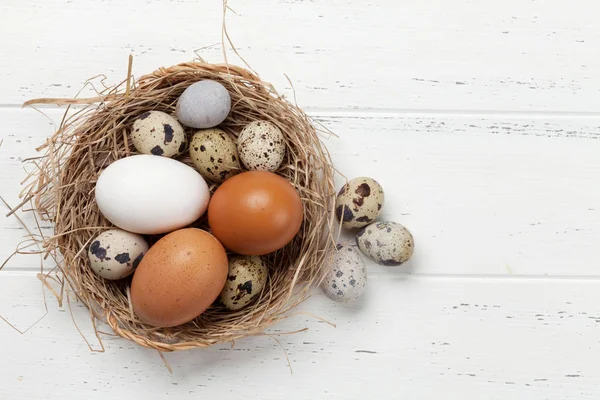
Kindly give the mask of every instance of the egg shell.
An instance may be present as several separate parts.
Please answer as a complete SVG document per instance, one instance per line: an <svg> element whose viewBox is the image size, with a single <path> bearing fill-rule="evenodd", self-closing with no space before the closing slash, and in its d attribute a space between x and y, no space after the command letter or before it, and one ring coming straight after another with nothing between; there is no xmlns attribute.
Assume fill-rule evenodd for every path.
<svg viewBox="0 0 600 400"><path fill-rule="evenodd" d="M268 269L259 256L231 256L229 262L229 270L227 279L224 287L220 295L220 300L223 305L230 310L237 310L244 307L260 294L266 283L268 274Z"/></svg>
<svg viewBox="0 0 600 400"><path fill-rule="evenodd" d="M134 121L131 134L131 139L138 152L144 154L149 154L168 157L174 157L180 155L185 150L187 143L187 138L184 130L180 123L173 117L166 113L158 111L149 111L142 114Z"/></svg>
<svg viewBox="0 0 600 400"><path fill-rule="evenodd" d="M127 231L143 234L158 234L172 231L185 226L195 221L206 211L210 196L207 184L199 173L192 168L178 161L168 158L149 155L136 155L117 160L109 165L99 176L95 191L96 201L101 213L116 226Z"/></svg>
<svg viewBox="0 0 600 400"><path fill-rule="evenodd" d="M372 178L364 177L359 177L351 180L342 187L337 196L335 208L338 221L341 221L342 227L347 229L364 227L374 221L380 213L384 203L384 194L383 189L379 183Z"/></svg>
<svg viewBox="0 0 600 400"><path fill-rule="evenodd" d="M243 165L249 170L269 171L272 172L277 170L284 159L286 150L284 137L280 129L275 125L268 121L253 121L244 128L239 135L238 140L238 152Z"/></svg>
<svg viewBox="0 0 600 400"><path fill-rule="evenodd" d="M386 221L388 222L377 222L367 226L360 230L356 237L356 241L359 248L362 252L377 263L386 266L398 266L410 259L414 250L414 239L411 233L402 224Z"/></svg>
<svg viewBox="0 0 600 400"><path fill-rule="evenodd" d="M194 228L187 228L170 233L162 238L150 248L135 271L131 285L131 300L134 312L143 322L156 327L172 327L191 321L207 309L218 297L225 283L228 271L228 260L224 249L217 239L205 231Z"/></svg>
<svg viewBox="0 0 600 400"><path fill-rule="evenodd" d="M231 136L221 129L215 128L197 131L192 138L190 146L190 155L195 168L198 170L203 177L213 182L220 183L241 171L237 149L237 145Z"/></svg>
<svg viewBox="0 0 600 400"><path fill-rule="evenodd" d="M148 249L148 245L143 236L117 229L110 229L103 232L93 239L88 249L88 255L91 269L100 277L110 280L116 280L124 278L132 274L142 259Z"/></svg>
<svg viewBox="0 0 600 400"><path fill-rule="evenodd" d="M225 120L231 109L231 98L229 93L223 85L215 81L209 80L202 80L191 85L185 89L178 100L176 107L176 115L178 120L184 125L195 128L202 129L215 127Z"/></svg>
<svg viewBox="0 0 600 400"><path fill-rule="evenodd" d="M322 291L330 298L339 302L349 302L358 299L363 293L365 289L367 280L367 273L364 261L354 246L344 246L338 244L336 250L333 255L332 263L321 284Z"/></svg>
<svg viewBox="0 0 600 400"><path fill-rule="evenodd" d="M303 205L299 194L291 183L284 178L271 172L261 171L248 171L237 175L225 181L214 193L209 205L208 214L209 225L213 233L223 244L227 248L241 255L264 255L275 251L287 245L300 230L303 219Z"/></svg>

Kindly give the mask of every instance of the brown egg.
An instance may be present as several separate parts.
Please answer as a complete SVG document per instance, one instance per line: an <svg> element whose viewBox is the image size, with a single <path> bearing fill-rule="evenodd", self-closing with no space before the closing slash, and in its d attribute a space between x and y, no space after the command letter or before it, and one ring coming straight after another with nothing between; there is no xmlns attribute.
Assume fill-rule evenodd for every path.
<svg viewBox="0 0 600 400"><path fill-rule="evenodd" d="M158 240L147 252L134 274L131 286L131 299L135 313L143 322L158 327L171 327L191 321L207 309L219 295L224 286L228 273L228 260L224 248L214 236L200 229L188 228L175 231Z"/></svg>
<svg viewBox="0 0 600 400"><path fill-rule="evenodd" d="M271 172L261 171L248 171L227 179L215 192L209 204L208 214L209 224L214 235L229 249L243 255L264 255L279 249L289 243L298 232L303 220L303 206L300 196L291 183L284 178Z"/></svg>

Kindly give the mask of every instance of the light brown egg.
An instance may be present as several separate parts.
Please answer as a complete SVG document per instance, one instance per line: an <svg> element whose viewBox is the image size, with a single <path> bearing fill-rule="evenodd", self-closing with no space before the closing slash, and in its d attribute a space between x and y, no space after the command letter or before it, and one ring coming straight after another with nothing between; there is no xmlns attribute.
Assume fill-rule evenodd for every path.
<svg viewBox="0 0 600 400"><path fill-rule="evenodd" d="M228 260L224 249L220 242L210 234L200 229L188 228L175 231L163 237L150 248L140 263L133 277L131 288L131 299L134 312L143 322L158 327L172 327L192 321L203 312L216 300L224 286L228 273Z"/></svg>

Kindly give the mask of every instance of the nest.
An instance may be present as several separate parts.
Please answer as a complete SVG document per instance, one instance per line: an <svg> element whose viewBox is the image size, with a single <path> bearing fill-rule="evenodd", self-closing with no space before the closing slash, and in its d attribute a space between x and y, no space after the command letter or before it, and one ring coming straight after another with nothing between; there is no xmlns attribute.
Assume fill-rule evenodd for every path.
<svg viewBox="0 0 600 400"><path fill-rule="evenodd" d="M44 240L44 252L57 260L60 280L88 307L95 327L98 320L106 322L117 335L135 342L142 346L162 351L171 351L210 346L248 336L264 334L266 328L292 314L292 309L307 297L320 280L334 245L331 232L335 191L333 179L334 171L328 153L311 121L302 110L277 94L274 88L246 69L226 64L193 62L160 69L133 82L129 78L123 84L99 94L99 98L66 100L48 99L29 103L86 104L83 108L68 110L57 132L40 148L46 151L44 156L35 160L36 170L25 190L23 204L30 200L34 203L33 211L44 220L53 222L56 230L53 236ZM99 173L113 161L136 153L128 137L133 122L142 112L158 110L173 114L178 97L189 85L203 79L213 79L227 87L232 99L231 114L220 127L236 136L247 123L257 120L268 120L278 126L284 134L287 146L287 155L277 173L291 181L301 195L304 207L304 220L301 230L289 245L265 258L270 274L266 288L252 304L239 311L229 311L215 304L192 322L172 328L154 328L143 323L133 314L129 296L129 280L107 281L94 274L88 266L87 248L94 237L111 225L101 214L95 202L94 189ZM184 156L178 160L191 165L190 157ZM205 227L205 220L195 222L196 227Z"/></svg>

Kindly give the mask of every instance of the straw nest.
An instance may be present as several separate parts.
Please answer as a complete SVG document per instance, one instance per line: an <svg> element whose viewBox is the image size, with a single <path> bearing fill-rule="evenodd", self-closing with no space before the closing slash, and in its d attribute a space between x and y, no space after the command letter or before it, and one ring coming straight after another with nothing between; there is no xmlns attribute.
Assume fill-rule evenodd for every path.
<svg viewBox="0 0 600 400"><path fill-rule="evenodd" d="M52 237L44 239L44 252L56 260L59 268L59 278L89 309L95 327L98 320L105 322L120 336L146 347L162 351L173 351L230 342L243 337L263 334L266 328L292 314L292 309L307 297L309 293L319 282L334 245L331 232L334 196L333 169L329 155L314 126L302 110L277 94L274 88L246 69L226 64L219 65L200 62L193 62L160 69L131 83L129 77L123 84L99 94L98 98L64 100L50 99L33 101L29 103L85 104L84 108L69 109L58 130L40 149L45 151L44 156L34 160L36 170L25 190L23 203L34 202L33 211L44 220L54 222L55 232ZM144 111L155 110L173 113L178 98L187 86L202 79L212 79L224 85L232 96L232 111L221 127L236 136L245 125L254 120L268 120L280 127L287 141L287 156L277 172L293 183L300 194L304 205L304 221L300 232L289 245L265 258L269 267L269 281L258 299L240 311L229 311L216 304L192 322L173 328L155 328L144 324L133 314L129 297L129 280L107 281L95 275L89 267L86 251L93 237L111 225L101 214L95 202L94 187L100 172L112 162L136 153L128 137L132 122ZM205 220L201 219L193 226L206 228ZM189 157L185 155L179 160L191 165Z"/></svg>

